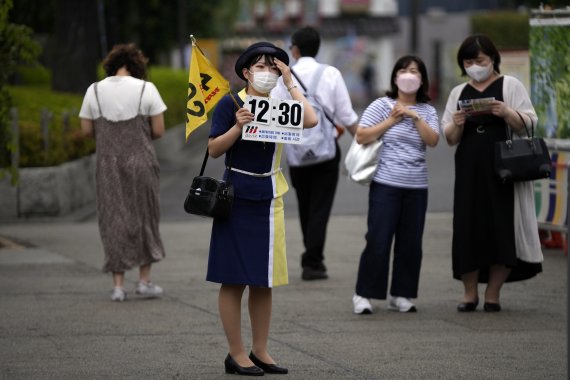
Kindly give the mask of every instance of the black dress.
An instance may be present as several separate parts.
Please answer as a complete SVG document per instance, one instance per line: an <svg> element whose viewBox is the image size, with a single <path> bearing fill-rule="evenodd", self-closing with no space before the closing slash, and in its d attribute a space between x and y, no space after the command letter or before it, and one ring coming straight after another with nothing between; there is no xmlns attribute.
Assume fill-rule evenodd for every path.
<svg viewBox="0 0 570 380"><path fill-rule="evenodd" d="M514 224L514 188L512 183L503 184L494 171L494 156L495 142L506 139L506 123L502 118L489 114L469 116L466 120L462 137L455 154L455 179L452 253L453 277L459 280L463 274L479 270L479 282L488 283L490 265L504 265L513 269L506 282L528 279L541 272L541 264L532 264L520 261L516 258ZM467 83L458 100L492 97L503 102L503 76L491 83L482 93Z"/></svg>

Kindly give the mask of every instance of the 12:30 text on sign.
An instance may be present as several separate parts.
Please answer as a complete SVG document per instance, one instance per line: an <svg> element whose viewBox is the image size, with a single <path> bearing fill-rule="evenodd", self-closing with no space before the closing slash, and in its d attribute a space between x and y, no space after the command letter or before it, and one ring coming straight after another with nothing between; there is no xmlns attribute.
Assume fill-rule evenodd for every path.
<svg viewBox="0 0 570 380"><path fill-rule="evenodd" d="M245 140L298 144L302 143L302 134L304 114L303 104L295 100L284 100L262 97L248 95L243 106L254 114L254 120L243 127L242 132L242 138Z"/></svg>

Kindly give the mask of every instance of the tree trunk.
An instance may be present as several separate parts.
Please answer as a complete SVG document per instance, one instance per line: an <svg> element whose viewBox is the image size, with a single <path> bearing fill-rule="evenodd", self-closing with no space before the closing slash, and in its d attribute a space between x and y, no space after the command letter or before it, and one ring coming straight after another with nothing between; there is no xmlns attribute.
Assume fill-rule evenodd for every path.
<svg viewBox="0 0 570 380"><path fill-rule="evenodd" d="M92 0L58 0L56 7L55 34L53 43L52 72L52 89L56 91L78 93L83 94L89 85L97 80L97 65L100 59L100 45L98 37L98 21L97 2Z"/></svg>

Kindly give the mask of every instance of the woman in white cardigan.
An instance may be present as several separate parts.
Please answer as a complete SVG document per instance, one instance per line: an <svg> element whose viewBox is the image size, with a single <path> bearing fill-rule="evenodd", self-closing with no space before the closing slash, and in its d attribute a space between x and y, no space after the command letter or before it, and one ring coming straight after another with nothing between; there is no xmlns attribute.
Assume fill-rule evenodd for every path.
<svg viewBox="0 0 570 380"><path fill-rule="evenodd" d="M450 93L442 120L442 127L449 145L457 145L455 156L455 179L452 254L453 278L463 281L464 289L463 298L456 308L461 312L475 311L479 302L478 283L487 283L484 295L484 311L496 312L501 310L500 291L505 282L525 280L542 271L542 255L534 206L532 182L503 183L494 172L494 151L496 141L506 140L506 128L510 128L518 135L525 135L524 123L528 126L537 122L537 117L526 90L520 81L513 77L500 74L500 54L491 40L484 35L473 35L464 40L458 51L457 62L463 74L469 76L469 81L455 87ZM473 113L459 107L458 101L493 97L485 111Z"/></svg>

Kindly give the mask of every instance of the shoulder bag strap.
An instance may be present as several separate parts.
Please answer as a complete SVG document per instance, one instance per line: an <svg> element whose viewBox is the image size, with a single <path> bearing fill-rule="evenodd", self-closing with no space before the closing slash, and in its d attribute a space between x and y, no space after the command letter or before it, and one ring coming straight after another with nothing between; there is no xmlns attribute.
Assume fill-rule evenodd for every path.
<svg viewBox="0 0 570 380"><path fill-rule="evenodd" d="M204 173L208 158L209 155L208 148L207 146L205 153L205 154L201 168L199 176L200 175L201 177Z"/></svg>
<svg viewBox="0 0 570 380"><path fill-rule="evenodd" d="M146 80L145 82L144 80L142 88L140 95L139 101L138 112L139 116L141 114L141 110L142 98L145 88L146 84Z"/></svg>
<svg viewBox="0 0 570 380"><path fill-rule="evenodd" d="M102 111L99 100L98 96L97 87L98 82L95 82L94 85L94 91L96 99L96 100L100 114L101 117L103 117Z"/></svg>
<svg viewBox="0 0 570 380"><path fill-rule="evenodd" d="M205 155L203 161L200 172L199 176L203 176L208 159L209 155L208 147L206 147ZM230 149L230 153L228 165L227 169L229 169L228 177L228 181L231 174L231 163L233 151L233 145ZM230 96L234 99L234 103L237 107L238 106L237 102L233 96L230 91Z"/></svg>
<svg viewBox="0 0 570 380"><path fill-rule="evenodd" d="M530 132L523 117L522 116L519 112L515 110L515 111L521 120L526 132L527 136L528 137L532 139L533 137L534 139L534 124L533 120L529 116L529 118L531 122L531 128ZM507 136L508 140L512 140L512 132L511 128L507 127Z"/></svg>
<svg viewBox="0 0 570 380"><path fill-rule="evenodd" d="M204 173L206 165L208 160L209 154L208 148L207 146L205 153L199 176L200 175L201 177ZM230 153L228 165L227 169L229 170L228 177L228 181L231 174L231 160L233 152L233 150L231 150Z"/></svg>

